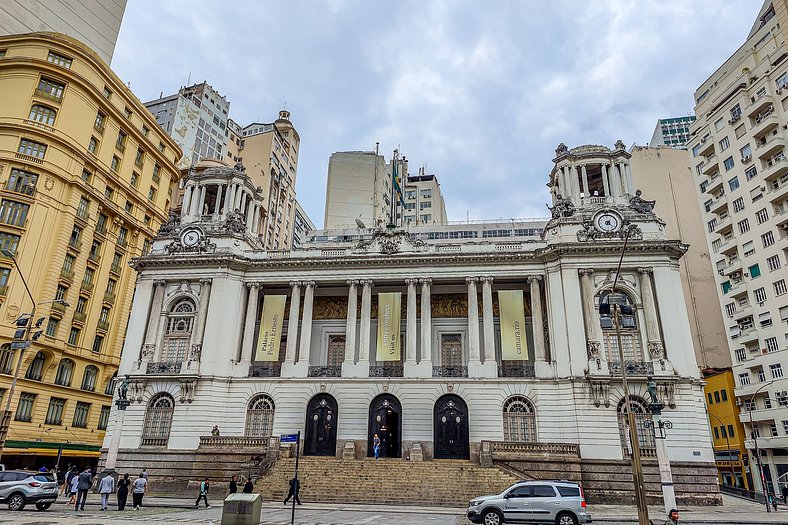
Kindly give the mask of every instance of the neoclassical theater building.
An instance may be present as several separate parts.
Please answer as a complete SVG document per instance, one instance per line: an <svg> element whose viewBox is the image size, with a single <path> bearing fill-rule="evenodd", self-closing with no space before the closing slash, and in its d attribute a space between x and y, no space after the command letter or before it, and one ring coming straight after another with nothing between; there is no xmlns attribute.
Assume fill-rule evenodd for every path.
<svg viewBox="0 0 788 525"><path fill-rule="evenodd" d="M664 234L664 225L632 185L628 154L620 140L613 149L604 146L558 147L549 179L552 219L541 220L312 232L301 249L290 251L263 251L258 238L258 225L265 211L243 168L204 164L187 176L182 211L163 226L150 254L133 261L139 276L119 374L127 379L118 395L128 401L125 410L114 409L105 444L107 463L120 469L142 467L171 473L217 444L277 459L279 435L302 433L302 455L362 459L372 454L372 436L381 438L381 456L413 462L457 459L486 464L556 453L574 457L575 474L583 479L611 464L626 471L631 448L625 430L621 371L627 369L643 457L652 463L656 450L645 380L651 376L671 427L665 439L678 495L703 493L716 502L716 473L678 267L686 246ZM611 290L626 236L627 243L617 284L633 311L622 319L623 363L611 317L599 314L599 304Z"/></svg>

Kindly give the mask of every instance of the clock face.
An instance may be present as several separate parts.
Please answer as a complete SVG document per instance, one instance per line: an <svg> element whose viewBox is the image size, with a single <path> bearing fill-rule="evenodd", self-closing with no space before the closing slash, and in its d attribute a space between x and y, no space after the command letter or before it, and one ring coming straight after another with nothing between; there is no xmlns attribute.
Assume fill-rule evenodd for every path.
<svg viewBox="0 0 788 525"><path fill-rule="evenodd" d="M200 231L196 229L186 229L181 234L181 242L183 246L188 247L193 247L197 245L200 241L201 235Z"/></svg>
<svg viewBox="0 0 788 525"><path fill-rule="evenodd" d="M620 228L622 223L621 219L617 214L610 212L602 212L596 216L594 222L595 226L599 231L608 233L618 231Z"/></svg>

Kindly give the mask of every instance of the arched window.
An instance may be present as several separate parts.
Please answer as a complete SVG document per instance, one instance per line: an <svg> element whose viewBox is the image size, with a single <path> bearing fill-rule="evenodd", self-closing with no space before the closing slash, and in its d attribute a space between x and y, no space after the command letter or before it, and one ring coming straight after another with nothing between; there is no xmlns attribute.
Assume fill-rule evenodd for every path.
<svg viewBox="0 0 788 525"><path fill-rule="evenodd" d="M188 299L183 299L175 304L171 309L167 317L164 341L163 360L167 362L181 362L186 359L194 325L196 311L194 303Z"/></svg>
<svg viewBox="0 0 788 525"><path fill-rule="evenodd" d="M92 365L88 365L85 369L82 382L81 389L88 391L95 391L95 389L98 373L98 368Z"/></svg>
<svg viewBox="0 0 788 525"><path fill-rule="evenodd" d="M10 344L3 344L0 348L0 373L5 374L12 374L13 370L14 352L10 349Z"/></svg>
<svg viewBox="0 0 788 525"><path fill-rule="evenodd" d="M37 104L32 106L29 116L29 119L49 125L54 125L56 113L56 110L47 106Z"/></svg>
<svg viewBox="0 0 788 525"><path fill-rule="evenodd" d="M29 367L25 376L28 379L39 381L42 379L43 375L44 367L46 359L44 354L39 351L34 358L31 363Z"/></svg>
<svg viewBox="0 0 788 525"><path fill-rule="evenodd" d="M55 384L63 386L70 386L72 382L73 375L75 364L71 359L62 359L58 367L55 380Z"/></svg>
<svg viewBox="0 0 788 525"><path fill-rule="evenodd" d="M641 453L642 457L656 457L656 448L653 430L646 422L651 420L651 415L647 404L642 398L635 396L630 396L630 403L635 421ZM618 409L618 419L620 436L624 457L630 457L632 453L629 432L628 420L625 400L623 399L619 402Z"/></svg>
<svg viewBox="0 0 788 525"><path fill-rule="evenodd" d="M528 398L521 396L513 396L506 400L503 406L503 420L504 440L512 442L535 442L537 438L535 415L535 410L533 405Z"/></svg>
<svg viewBox="0 0 788 525"><path fill-rule="evenodd" d="M272 430L275 410L274 400L266 394L259 394L252 399L248 406L246 422L246 430L245 435L252 437L268 437L272 434Z"/></svg>
<svg viewBox="0 0 788 525"><path fill-rule="evenodd" d="M644 359L642 350L640 334L637 323L637 312L636 307L630 296L624 293L617 293L623 300L620 331L624 357L624 362L639 362ZM620 363L621 361L618 345L618 340L613 317L613 308L609 307L608 313L600 313L600 321L603 333L604 342L608 361L614 363ZM605 305L609 303L610 290L604 290L598 296L598 304Z"/></svg>
<svg viewBox="0 0 788 525"><path fill-rule="evenodd" d="M107 383L104 394L108 395L114 395L114 392L117 381L117 372L115 372L112 377Z"/></svg>
<svg viewBox="0 0 788 525"><path fill-rule="evenodd" d="M159 393L152 398L148 405L145 417L141 443L142 446L155 446L166 447L171 427L174 408L174 400L169 394L163 393Z"/></svg>

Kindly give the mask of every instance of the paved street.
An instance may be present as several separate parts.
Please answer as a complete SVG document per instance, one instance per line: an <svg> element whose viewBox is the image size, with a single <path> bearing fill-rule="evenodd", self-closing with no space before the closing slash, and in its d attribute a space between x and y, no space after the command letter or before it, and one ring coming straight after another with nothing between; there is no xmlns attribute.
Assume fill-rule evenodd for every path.
<svg viewBox="0 0 788 525"><path fill-rule="evenodd" d="M32 510L14 513L0 509L0 524L37 525L93 525L138 523L179 524L187 523L200 524L219 524L221 520L221 501L215 500L209 509L194 509L186 499L148 498L150 506L141 511L128 510L121 513L113 510L101 512L96 505L98 497L92 495L91 502L85 512L74 512L61 502L45 513ZM296 524L308 525L465 525L469 523L463 516L464 509L436 509L416 507L393 507L361 505L306 504L297 508ZM746 524L750 525L788 523L788 508L783 507L776 513L766 513L762 506L726 497L724 507L681 509L682 523L701 525ZM597 505L589 507L595 522L610 525L628 525L636 523L636 513L634 507ZM265 503L261 524L276 525L290 523L290 510L280 505ZM661 525L664 521L662 510L655 508L650 510L650 519Z"/></svg>

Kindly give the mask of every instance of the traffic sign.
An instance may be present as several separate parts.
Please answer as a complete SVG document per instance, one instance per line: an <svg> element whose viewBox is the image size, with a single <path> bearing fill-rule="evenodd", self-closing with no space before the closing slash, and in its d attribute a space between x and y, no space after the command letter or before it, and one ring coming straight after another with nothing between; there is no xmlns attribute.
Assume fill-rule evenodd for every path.
<svg viewBox="0 0 788 525"><path fill-rule="evenodd" d="M296 434L282 434L284 435L280 435L280 443L296 443L298 440L298 435Z"/></svg>
<svg viewBox="0 0 788 525"><path fill-rule="evenodd" d="M31 341L12 341L11 344L11 349L25 349L31 346Z"/></svg>

